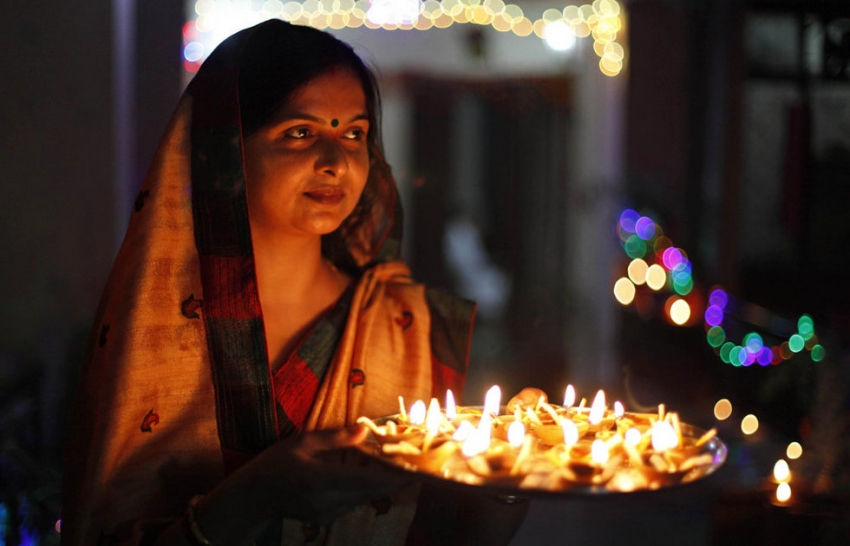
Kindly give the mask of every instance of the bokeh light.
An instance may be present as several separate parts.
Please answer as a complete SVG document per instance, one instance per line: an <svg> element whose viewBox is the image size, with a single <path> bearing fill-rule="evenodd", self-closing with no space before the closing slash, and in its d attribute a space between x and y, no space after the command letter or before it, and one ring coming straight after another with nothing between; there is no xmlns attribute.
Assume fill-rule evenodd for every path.
<svg viewBox="0 0 850 546"><path fill-rule="evenodd" d="M752 435L758 430L759 426L759 422L757 417L752 414L748 414L742 419L741 424L741 428L742 432L746 435Z"/></svg>
<svg viewBox="0 0 850 546"><path fill-rule="evenodd" d="M717 420L722 421L727 419L731 416L732 412L732 404L728 399L724 398L719 400L715 403L714 410L714 415Z"/></svg>
<svg viewBox="0 0 850 546"><path fill-rule="evenodd" d="M634 299L636 291L634 284L627 278L624 277L617 280L614 286L614 294L617 301L623 305L629 305Z"/></svg>
<svg viewBox="0 0 850 546"><path fill-rule="evenodd" d="M789 459L793 460L797 459L801 457L803 452L803 449L800 443L796 442L791 442L787 447L786 451L786 455Z"/></svg>
<svg viewBox="0 0 850 546"><path fill-rule="evenodd" d="M653 290L657 291L664 287L667 276L664 268L657 264L653 264L647 269L646 280L647 286Z"/></svg>
<svg viewBox="0 0 850 546"><path fill-rule="evenodd" d="M605 76L617 76L626 65L627 51L619 35L624 27L622 8L617 0L596 0L590 5L544 8L540 18L525 15L519 6L499 0L372 0L314 0L292 1L270 0L250 2L243 0L197 0L194 5L195 19L183 27L184 46L195 40L203 45L204 56L226 37L237 31L271 18L279 18L294 24L336 29L366 27L371 29L402 30L422 30L447 28L454 24L488 25L500 32L509 32L522 37L534 35L542 39L555 51L572 50L577 38L593 37L592 49L599 58L599 69ZM202 59L184 62L187 70L195 70Z"/></svg>
<svg viewBox="0 0 850 546"><path fill-rule="evenodd" d="M784 503L790 500L792 494L790 485L786 482L782 482L777 485L776 492L776 498L780 503Z"/></svg>
<svg viewBox="0 0 850 546"><path fill-rule="evenodd" d="M788 463L783 459L778 459L774 465L773 471L773 475L775 479L779 482L786 482L790 480L791 476L790 469Z"/></svg>
<svg viewBox="0 0 850 546"><path fill-rule="evenodd" d="M690 305L684 300L679 298L674 298L674 301L670 304L669 315L671 320L678 325L683 325L687 323L691 315Z"/></svg>
<svg viewBox="0 0 850 546"><path fill-rule="evenodd" d="M629 278L635 285L640 285L645 284L648 265L642 258L635 258L630 262L627 270Z"/></svg>

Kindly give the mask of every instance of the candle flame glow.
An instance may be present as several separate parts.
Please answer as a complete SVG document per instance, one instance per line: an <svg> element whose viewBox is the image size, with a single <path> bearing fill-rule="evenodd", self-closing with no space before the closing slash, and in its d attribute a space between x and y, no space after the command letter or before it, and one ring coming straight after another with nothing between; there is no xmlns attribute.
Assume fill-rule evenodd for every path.
<svg viewBox="0 0 850 546"><path fill-rule="evenodd" d="M658 452L662 452L677 446L678 444L678 439L675 431L672 425L666 421L655 422L652 428L651 439L653 449Z"/></svg>
<svg viewBox="0 0 850 546"><path fill-rule="evenodd" d="M409 414L409 420L411 424L417 426L422 425L425 421L427 409L425 403L421 400L417 400L410 409Z"/></svg>
<svg viewBox="0 0 850 546"><path fill-rule="evenodd" d="M493 385L487 392L485 396L484 407L484 413L487 415L498 415L500 410L501 394L501 388L497 385Z"/></svg>
<svg viewBox="0 0 850 546"><path fill-rule="evenodd" d="M523 424L520 420L514 420L508 428L507 434L508 442L515 448L522 446L525 436L525 428Z"/></svg>
<svg viewBox="0 0 850 546"><path fill-rule="evenodd" d="M477 428L473 429L464 441L461 448L463 455L467 457L471 457L482 453L488 449L491 438L491 418L489 413L484 413Z"/></svg>
<svg viewBox="0 0 850 546"><path fill-rule="evenodd" d="M790 469L788 463L783 459L778 459L774 466L773 473L775 479L779 482L786 482L790 481L791 474L790 473Z"/></svg>
<svg viewBox="0 0 850 546"><path fill-rule="evenodd" d="M637 446L640 441L642 437L641 433L637 428L631 427L625 432L625 436L624 441L632 446Z"/></svg>
<svg viewBox="0 0 850 546"><path fill-rule="evenodd" d="M591 459L596 463L601 465L606 463L610 457L609 450L606 444L603 440L597 439L593 441L591 448Z"/></svg>
<svg viewBox="0 0 850 546"><path fill-rule="evenodd" d="M457 442L463 442L475 429L473 425L468 421L462 421L453 435L452 439Z"/></svg>
<svg viewBox="0 0 850 546"><path fill-rule="evenodd" d="M457 418L457 412L455 400L451 389L447 389L446 393L445 412L447 419L453 420Z"/></svg>
<svg viewBox="0 0 850 546"><path fill-rule="evenodd" d="M589 425L597 425L601 422L604 415L606 404L604 390L599 390L596 395L592 404L588 418Z"/></svg>
<svg viewBox="0 0 850 546"><path fill-rule="evenodd" d="M623 404L619 401L615 401L613 408L615 417L617 418L621 418L625 414L625 410Z"/></svg>
<svg viewBox="0 0 850 546"><path fill-rule="evenodd" d="M566 409L572 407L575 402L576 397L576 393L574 387L570 384L568 384L565 391L564 404L563 404Z"/></svg>
<svg viewBox="0 0 850 546"><path fill-rule="evenodd" d="M425 419L425 424L426 432L432 436L437 434L439 430L439 427L442 421L442 416L440 406L438 400L435 398L431 398L427 411Z"/></svg>
<svg viewBox="0 0 850 546"><path fill-rule="evenodd" d="M577 427L573 421L569 419L563 419L561 422L561 426L564 438L564 442L567 447L571 446L578 442L579 436L579 432Z"/></svg>

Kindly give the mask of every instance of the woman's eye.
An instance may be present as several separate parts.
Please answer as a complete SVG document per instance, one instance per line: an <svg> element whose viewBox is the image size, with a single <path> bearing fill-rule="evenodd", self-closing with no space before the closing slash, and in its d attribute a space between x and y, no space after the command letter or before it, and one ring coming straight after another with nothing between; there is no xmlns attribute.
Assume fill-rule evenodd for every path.
<svg viewBox="0 0 850 546"><path fill-rule="evenodd" d="M299 139L303 139L308 138L313 135L308 128L304 127L299 127L288 130L284 133L287 138Z"/></svg>
<svg viewBox="0 0 850 546"><path fill-rule="evenodd" d="M359 141L361 140L365 140L367 134L365 130L359 128L355 128L343 134L342 137L351 140L355 140Z"/></svg>

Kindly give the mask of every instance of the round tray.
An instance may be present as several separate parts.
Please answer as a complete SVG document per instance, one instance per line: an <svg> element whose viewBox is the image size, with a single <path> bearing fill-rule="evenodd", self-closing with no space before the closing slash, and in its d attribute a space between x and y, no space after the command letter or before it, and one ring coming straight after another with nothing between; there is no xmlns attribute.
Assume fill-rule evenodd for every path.
<svg viewBox="0 0 850 546"><path fill-rule="evenodd" d="M684 487L699 481L714 473L725 463L728 453L728 448L722 440L715 436L701 446L698 454L711 454L711 463L695 467L680 475L670 474L670 480L659 487L649 488L640 488L628 491L609 489L603 484L596 485L592 484L571 483L563 488L555 489L519 486L496 481L477 484L456 480L451 477L444 477L422 470L416 465L397 457L383 455L380 444L371 432L369 438L359 446L359 451L367 455L369 459L377 462L392 471L401 472L417 481L441 487L459 488L466 491L496 495L509 501L524 498L542 498L561 497L568 495L596 496L601 495L630 495L650 493ZM707 431L689 424L681 422L680 427L683 438L700 438ZM372 420L377 425L381 425L390 420L398 421L398 413ZM646 416L649 414L626 413L625 416ZM467 409L480 410L480 406Z"/></svg>

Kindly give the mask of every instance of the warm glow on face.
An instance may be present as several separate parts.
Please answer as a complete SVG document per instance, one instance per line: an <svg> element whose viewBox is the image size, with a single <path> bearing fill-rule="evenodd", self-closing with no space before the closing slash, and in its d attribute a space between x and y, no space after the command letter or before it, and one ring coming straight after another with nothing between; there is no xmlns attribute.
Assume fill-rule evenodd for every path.
<svg viewBox="0 0 850 546"><path fill-rule="evenodd" d="M565 392L564 403L564 407L568 408L572 407L575 402L576 397L576 393L574 387L570 384L566 386Z"/></svg>
<svg viewBox="0 0 850 546"><path fill-rule="evenodd" d="M714 407L714 414L716 419L720 421L724 420L730 417L732 412L732 405L729 400L724 398L717 401Z"/></svg>
<svg viewBox="0 0 850 546"><path fill-rule="evenodd" d="M630 280L636 285L641 285L645 283L648 268L648 264L643 259L637 258L631 261L628 267L628 275Z"/></svg>
<svg viewBox="0 0 850 546"><path fill-rule="evenodd" d="M629 305L634 299L636 292L635 286L628 278L622 277L616 281L613 292L618 302L623 305Z"/></svg>
<svg viewBox="0 0 850 546"><path fill-rule="evenodd" d="M410 409L409 414L409 419L410 423L416 426L422 425L425 421L427 410L425 403L421 400L417 400Z"/></svg>
<svg viewBox="0 0 850 546"><path fill-rule="evenodd" d="M672 448L678 445L678 438L672 425L666 421L655 422L652 428L651 439L652 446L655 451L662 452Z"/></svg>
<svg viewBox="0 0 850 546"><path fill-rule="evenodd" d="M596 463L601 465L606 463L610 456L608 448L604 441L599 439L593 441L591 448L591 459Z"/></svg>
<svg viewBox="0 0 850 546"><path fill-rule="evenodd" d="M742 419L741 424L741 429L744 434L749 435L755 433L758 429L759 425L759 421L755 415L749 414Z"/></svg>
<svg viewBox="0 0 850 546"><path fill-rule="evenodd" d="M777 485L776 493L776 497L777 501L784 503L790 500L791 496L791 489L790 485L786 482L782 482Z"/></svg>
<svg viewBox="0 0 850 546"><path fill-rule="evenodd" d="M447 418L450 420L454 420L457 416L456 403L451 389L448 389L446 393L445 413Z"/></svg>
<svg viewBox="0 0 850 546"><path fill-rule="evenodd" d="M803 452L802 446L797 442L791 442L788 446L786 450L786 456L790 459L794 460L799 458Z"/></svg>
<svg viewBox="0 0 850 546"><path fill-rule="evenodd" d="M598 425L602 420L606 407L605 394L603 390L599 390L596 395L592 404L588 418L589 425Z"/></svg>
<svg viewBox="0 0 850 546"><path fill-rule="evenodd" d="M646 276L646 284L653 290L657 291L664 287L666 280L666 273L663 267L657 264L654 264L648 268Z"/></svg>
<svg viewBox="0 0 850 546"><path fill-rule="evenodd" d="M520 447L523 443L525 436L525 428L522 422L518 420L514 420L509 426L507 433L508 442L514 447Z"/></svg>
<svg viewBox="0 0 850 546"><path fill-rule="evenodd" d="M773 473L774 478L779 482L785 482L790 481L790 469L788 463L783 459L778 459L774 466Z"/></svg>
<svg viewBox="0 0 850 546"><path fill-rule="evenodd" d="M489 389L485 395L484 409L484 413L488 415L498 415L500 410L501 390L498 385L494 385Z"/></svg>

